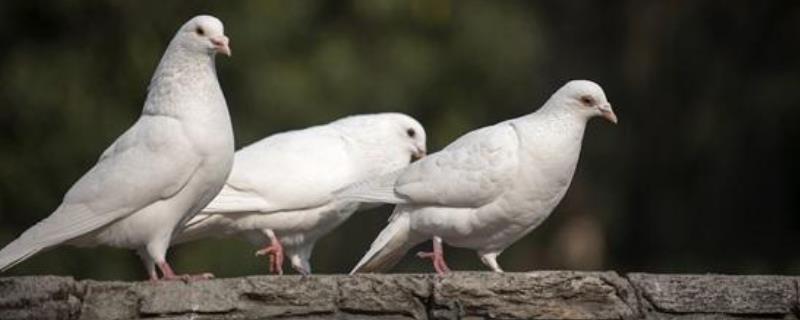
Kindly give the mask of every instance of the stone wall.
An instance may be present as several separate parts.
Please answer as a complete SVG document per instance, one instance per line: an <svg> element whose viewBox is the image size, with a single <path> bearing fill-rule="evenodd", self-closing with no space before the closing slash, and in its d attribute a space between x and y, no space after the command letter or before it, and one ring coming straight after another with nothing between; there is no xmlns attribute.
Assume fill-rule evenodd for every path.
<svg viewBox="0 0 800 320"><path fill-rule="evenodd" d="M256 276L184 283L116 282L76 281L68 277L41 276L0 278L0 319L124 319L139 318L162 319L260 319L269 318L292 319L486 319L657 319L668 318L691 319L798 319L798 277L764 276L672 275L634 273L621 276L614 272L543 271L539 272L498 274L480 272L454 273L444 277L425 274L289 276Z"/></svg>

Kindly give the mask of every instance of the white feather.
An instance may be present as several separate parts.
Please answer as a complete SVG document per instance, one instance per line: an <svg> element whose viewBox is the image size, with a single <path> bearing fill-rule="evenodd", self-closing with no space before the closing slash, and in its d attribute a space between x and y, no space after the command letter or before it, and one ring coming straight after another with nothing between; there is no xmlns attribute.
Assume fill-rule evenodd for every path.
<svg viewBox="0 0 800 320"><path fill-rule="evenodd" d="M107 245L136 249L146 253L145 262L150 265L154 262L164 262L169 239L176 226L196 213L220 190L231 168L233 153L233 137L226 104L217 80L213 57L207 48L213 44L194 35L193 30L201 24L209 36L222 35L222 24L215 18L208 16L198 16L185 24L172 40L156 70L139 120L103 152L97 164L71 187L58 209L47 218L38 223L0 251L0 269L5 269L20 262L36 252L64 243L86 246Z"/></svg>
<svg viewBox="0 0 800 320"><path fill-rule="evenodd" d="M382 270L392 266L410 245L437 236L450 245L477 250L486 264L496 271L502 271L495 259L504 249L541 224L564 196L573 176L579 156L586 121L595 116L604 116L612 121L616 120L601 88L590 81L573 81L560 88L537 112L467 133L443 149L399 172L392 188L382 181L361 183L341 193L349 199L366 199L399 203L396 212L402 212L403 220L395 219L389 223L353 272L371 271L373 265L380 265ZM586 105L584 101L595 101L595 105ZM400 203L395 198L404 199Z"/></svg>
<svg viewBox="0 0 800 320"><path fill-rule="evenodd" d="M346 117L328 124L272 135L245 147L236 153L234 167L223 191L196 217L189 222L183 232L174 238L173 242L185 242L207 237L216 237L240 234L258 246L269 245L268 234L273 233L282 244L294 267L304 272L310 272L309 256L316 241L342 223L360 206L355 200L339 200L334 192L352 183L397 170L408 165L413 153L425 148L424 128L415 120L403 114L386 113ZM408 128L416 131L414 138L408 135Z"/></svg>

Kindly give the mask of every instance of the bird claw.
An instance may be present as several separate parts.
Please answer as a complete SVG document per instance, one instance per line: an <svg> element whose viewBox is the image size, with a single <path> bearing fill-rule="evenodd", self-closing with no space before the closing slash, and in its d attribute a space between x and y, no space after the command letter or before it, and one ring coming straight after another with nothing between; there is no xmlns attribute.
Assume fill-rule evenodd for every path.
<svg viewBox="0 0 800 320"><path fill-rule="evenodd" d="M203 280L210 280L215 278L215 277L213 273L205 272L206 273L202 273L194 275L190 275L190 276L192 279Z"/></svg>
<svg viewBox="0 0 800 320"><path fill-rule="evenodd" d="M260 250L256 251L255 256L269 256L269 269L270 273L276 273L282 276L283 272L282 268L284 256L282 246L278 242L274 242L274 243Z"/></svg>
<svg viewBox="0 0 800 320"><path fill-rule="evenodd" d="M434 267L438 275L445 275L451 271L447 265L442 254L439 252L433 251L435 252L423 252L421 251L417 253L417 258L427 259L431 259Z"/></svg>
<svg viewBox="0 0 800 320"><path fill-rule="evenodd" d="M175 274L173 270L169 264L165 261L158 264L158 268L159 267L162 273L162 277L157 279L157 274L154 272L150 274L150 282L156 283L157 282L170 281L174 281L179 280L187 283L192 281L203 280L208 280L214 278L214 276L212 273L188 274L179 275Z"/></svg>
<svg viewBox="0 0 800 320"><path fill-rule="evenodd" d="M151 282L155 282L176 281L182 281L188 283L195 281L200 281L213 279L214 275L211 273L202 273L198 274L166 275L161 278L156 280L151 280Z"/></svg>
<svg viewBox="0 0 800 320"><path fill-rule="evenodd" d="M301 267L295 267L294 269L299 273L304 276L308 276L311 275L311 272L305 268Z"/></svg>

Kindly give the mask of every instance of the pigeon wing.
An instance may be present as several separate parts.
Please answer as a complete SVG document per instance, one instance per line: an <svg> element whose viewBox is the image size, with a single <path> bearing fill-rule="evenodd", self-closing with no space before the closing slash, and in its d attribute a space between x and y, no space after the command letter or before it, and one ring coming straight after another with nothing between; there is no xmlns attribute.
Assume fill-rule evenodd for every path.
<svg viewBox="0 0 800 320"><path fill-rule="evenodd" d="M174 143L170 139L179 139L184 136L181 132L166 132L182 130L177 123L164 123L178 121L172 118L160 117L143 117L103 153L97 164L79 179L65 195L63 203L48 217L27 230L18 238L0 251L0 269L5 269L38 251L91 232L160 200L170 198L183 188L200 165L200 159L191 150L175 146L189 146L188 142Z"/></svg>
<svg viewBox="0 0 800 320"><path fill-rule="evenodd" d="M441 151L412 166L399 177L395 186L395 192L401 196L410 199L411 203L454 207L480 207L492 201L509 187L516 171L517 163L518 142L516 133L510 124L504 123L480 129L466 134Z"/></svg>
<svg viewBox="0 0 800 320"><path fill-rule="evenodd" d="M325 126L321 126L298 131L292 131L271 136L242 149L236 154L233 170L223 190L203 211L209 213L259 212L263 213L288 211L312 208L324 205L331 201L333 192L354 178L352 156L347 152L346 143L337 132Z"/></svg>
<svg viewBox="0 0 800 320"><path fill-rule="evenodd" d="M431 205L454 207L479 207L490 202L503 192L513 178L517 164L518 139L515 131L510 123L504 122L496 125L476 130L461 137L442 150L413 163L405 169L382 176L362 181L337 192L337 199L344 201L385 202L385 203Z"/></svg>

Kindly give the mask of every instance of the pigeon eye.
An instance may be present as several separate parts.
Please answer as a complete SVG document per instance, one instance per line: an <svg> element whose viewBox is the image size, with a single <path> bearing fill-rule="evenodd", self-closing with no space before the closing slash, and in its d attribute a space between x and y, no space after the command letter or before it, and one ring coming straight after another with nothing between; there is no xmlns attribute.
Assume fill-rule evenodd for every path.
<svg viewBox="0 0 800 320"><path fill-rule="evenodd" d="M205 34L205 30L204 32L203 28L198 26L195 30L196 34L200 36L204 36Z"/></svg>
<svg viewBox="0 0 800 320"><path fill-rule="evenodd" d="M580 99L581 103L582 103L587 106L591 106L594 105L594 99L590 96L586 95L588 96L582 96Z"/></svg>
<svg viewBox="0 0 800 320"><path fill-rule="evenodd" d="M416 133L414 129L409 128L406 132L408 136L412 138L415 137Z"/></svg>

